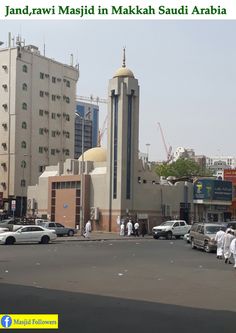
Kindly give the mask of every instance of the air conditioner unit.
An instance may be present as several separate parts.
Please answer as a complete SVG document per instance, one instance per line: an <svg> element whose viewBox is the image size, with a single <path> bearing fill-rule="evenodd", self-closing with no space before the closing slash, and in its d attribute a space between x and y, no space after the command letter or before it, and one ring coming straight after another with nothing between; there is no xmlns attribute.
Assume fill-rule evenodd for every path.
<svg viewBox="0 0 236 333"><path fill-rule="evenodd" d="M49 74L45 74L45 77L48 78L49 76Z"/></svg>
<svg viewBox="0 0 236 333"><path fill-rule="evenodd" d="M44 151L47 152L48 151L48 147L44 147Z"/></svg>
<svg viewBox="0 0 236 333"><path fill-rule="evenodd" d="M7 108L7 104L4 104L2 105L5 110Z"/></svg>
<svg viewBox="0 0 236 333"><path fill-rule="evenodd" d="M48 96L49 96L49 92L45 92L45 95Z"/></svg>
<svg viewBox="0 0 236 333"><path fill-rule="evenodd" d="M60 150L58 149L56 149L56 153L60 153Z"/></svg>
<svg viewBox="0 0 236 333"><path fill-rule="evenodd" d="M61 116L61 114L59 113L57 113L57 117L60 118Z"/></svg>
<svg viewBox="0 0 236 333"><path fill-rule="evenodd" d="M57 95L57 99L60 99L62 97L59 95Z"/></svg>
<svg viewBox="0 0 236 333"><path fill-rule="evenodd" d="M4 142L3 141L2 145L5 149L7 146L8 145Z"/></svg>
<svg viewBox="0 0 236 333"><path fill-rule="evenodd" d="M45 110L44 112L45 114L49 114L49 111Z"/></svg>
<svg viewBox="0 0 236 333"><path fill-rule="evenodd" d="M6 189L6 183L5 182L1 182L2 187L5 189Z"/></svg>
<svg viewBox="0 0 236 333"><path fill-rule="evenodd" d="M60 135L60 131L56 131L56 134L59 135Z"/></svg>
<svg viewBox="0 0 236 333"><path fill-rule="evenodd" d="M6 168L6 163L4 162L2 162L1 165L3 168Z"/></svg>
<svg viewBox="0 0 236 333"><path fill-rule="evenodd" d="M48 129L46 128L44 128L44 132L47 133L48 133Z"/></svg>
<svg viewBox="0 0 236 333"><path fill-rule="evenodd" d="M5 71L7 69L7 65L2 65L2 67Z"/></svg>
<svg viewBox="0 0 236 333"><path fill-rule="evenodd" d="M7 129L7 123L2 123L3 128L6 129Z"/></svg>
<svg viewBox="0 0 236 333"><path fill-rule="evenodd" d="M3 84L2 87L5 89L7 89L7 84Z"/></svg>

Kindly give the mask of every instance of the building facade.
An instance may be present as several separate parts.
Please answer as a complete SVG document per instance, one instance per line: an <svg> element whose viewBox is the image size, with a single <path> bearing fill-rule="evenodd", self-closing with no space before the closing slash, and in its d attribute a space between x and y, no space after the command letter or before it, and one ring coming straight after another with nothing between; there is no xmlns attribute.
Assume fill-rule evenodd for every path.
<svg viewBox="0 0 236 333"><path fill-rule="evenodd" d="M71 65L66 65L41 55L37 47L31 45L25 46L20 41L17 47L0 48L0 109L1 115L0 138L0 190L3 194L3 209L11 210L11 200L16 200L16 215L22 215L26 209L26 198L27 186L36 184L39 176L48 165L53 165L70 157L74 158L74 119L76 84L79 77L79 69Z"/></svg>
<svg viewBox="0 0 236 333"><path fill-rule="evenodd" d="M83 149L85 151L98 145L99 127L99 106L95 104L89 103L84 102L77 99L76 104L76 114L78 115L75 120L75 149L74 158L80 158ZM84 134L84 142L82 142L82 134ZM83 127L84 124L84 129Z"/></svg>

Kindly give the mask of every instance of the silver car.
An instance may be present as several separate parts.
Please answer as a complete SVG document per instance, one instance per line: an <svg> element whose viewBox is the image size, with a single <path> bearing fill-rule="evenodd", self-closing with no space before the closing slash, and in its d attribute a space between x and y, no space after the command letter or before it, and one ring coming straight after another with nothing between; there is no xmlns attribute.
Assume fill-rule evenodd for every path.
<svg viewBox="0 0 236 333"><path fill-rule="evenodd" d="M202 249L206 252L215 252L217 247L216 241L215 240L215 236L216 234L220 229L225 230L226 228L224 224L214 223L196 223L191 227L190 234L190 240L192 249L193 249L197 248Z"/></svg>

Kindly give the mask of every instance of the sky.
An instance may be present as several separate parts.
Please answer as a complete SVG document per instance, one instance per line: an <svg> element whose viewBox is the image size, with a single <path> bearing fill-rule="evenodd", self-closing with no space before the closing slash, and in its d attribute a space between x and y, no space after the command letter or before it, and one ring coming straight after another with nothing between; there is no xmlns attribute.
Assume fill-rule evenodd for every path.
<svg viewBox="0 0 236 333"><path fill-rule="evenodd" d="M71 52L80 66L80 76L77 86L77 95L90 97L91 93L94 97L107 98L108 81L122 64L122 47L126 46L126 66L132 70L140 85L140 116L139 143L140 151L146 153L149 148L149 160L156 161L162 161L166 159L166 154L158 125L160 121L163 130L167 146L171 146L174 151L178 146L194 149L196 154L203 154L207 156L222 156L229 155L236 156L236 146L234 138L236 125L236 45L235 41L236 21L179 21L137 20L127 21L117 20L91 21L69 20L57 21L0 21L0 40L7 42L9 31L15 36L19 34L26 40L26 44L32 44L38 46L42 54L45 41L47 57L69 64ZM100 104L100 128L107 113L106 106Z"/></svg>

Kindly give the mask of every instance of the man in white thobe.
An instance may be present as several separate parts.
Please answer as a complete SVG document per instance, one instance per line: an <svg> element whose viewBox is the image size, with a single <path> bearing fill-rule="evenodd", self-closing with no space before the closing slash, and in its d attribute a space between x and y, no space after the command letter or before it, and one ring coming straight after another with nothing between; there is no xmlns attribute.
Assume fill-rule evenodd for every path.
<svg viewBox="0 0 236 333"><path fill-rule="evenodd" d="M223 250L225 261L225 263L227 263L231 264L230 259L231 255L230 246L231 243L234 238L233 233L232 235L232 231L231 229L227 229L225 236L224 234Z"/></svg>
<svg viewBox="0 0 236 333"><path fill-rule="evenodd" d="M120 228L120 236L124 236L125 234L125 228L124 221L121 221Z"/></svg>
<svg viewBox="0 0 236 333"><path fill-rule="evenodd" d="M222 259L223 253L223 246L225 233L221 227L220 230L216 233L215 240L217 243L217 257L218 259Z"/></svg>
<svg viewBox="0 0 236 333"><path fill-rule="evenodd" d="M85 226L85 231L84 236L85 238L89 238L91 233L92 228L91 227L91 222L89 219Z"/></svg>
<svg viewBox="0 0 236 333"><path fill-rule="evenodd" d="M230 246L230 250L233 256L234 260L234 267L236 270L236 238L234 238L231 243Z"/></svg>
<svg viewBox="0 0 236 333"><path fill-rule="evenodd" d="M130 219L129 222L127 224L127 235L130 236L131 236L133 228L133 225Z"/></svg>

